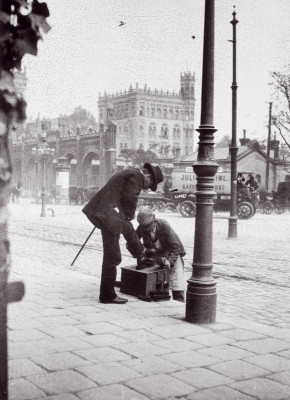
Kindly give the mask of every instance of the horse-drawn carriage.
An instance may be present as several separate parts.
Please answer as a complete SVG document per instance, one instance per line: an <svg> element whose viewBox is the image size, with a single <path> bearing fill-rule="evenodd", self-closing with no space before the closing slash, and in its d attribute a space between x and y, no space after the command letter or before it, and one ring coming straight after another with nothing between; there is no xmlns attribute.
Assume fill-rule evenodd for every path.
<svg viewBox="0 0 290 400"><path fill-rule="evenodd" d="M179 212L184 218L194 217L196 212L195 199L195 194L189 191L184 191L174 190L170 192L170 197L165 197L163 194L151 192L143 192L139 197L138 205L137 209L140 210L145 206L150 208L155 211L156 209L160 212L167 210L174 212Z"/></svg>
<svg viewBox="0 0 290 400"><path fill-rule="evenodd" d="M71 205L80 205L84 204L92 198L95 193L99 190L99 187L94 186L84 187L70 186L69 189L69 201Z"/></svg>

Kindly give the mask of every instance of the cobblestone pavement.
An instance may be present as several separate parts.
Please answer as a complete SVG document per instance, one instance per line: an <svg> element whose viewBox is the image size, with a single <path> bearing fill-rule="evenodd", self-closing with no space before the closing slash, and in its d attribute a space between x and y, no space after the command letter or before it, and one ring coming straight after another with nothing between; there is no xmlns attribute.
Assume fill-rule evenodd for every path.
<svg viewBox="0 0 290 400"><path fill-rule="evenodd" d="M158 303L144 303L130 296L127 305L102 305L97 301L102 251L100 232L96 230L72 268L70 264L92 228L77 206L52 206L57 216L40 218L40 205L12 204L9 228L12 252L11 280L23 280L26 287L26 295L22 302L9 305L9 348L10 400L41 399L67 400L82 399L107 400L167 399L208 400L290 399L290 308L289 273L290 213L279 215L258 215L247 221L238 221L238 240L227 240L228 219L224 214L215 214L213 222L213 260L218 296L216 324L206 326L189 324L184 321L184 304L173 301ZM185 259L186 277L190 277L194 239L194 219L186 219L177 214L157 213L158 217L167 219L182 239L187 252ZM123 243L123 265L132 263L132 259L126 251Z"/></svg>

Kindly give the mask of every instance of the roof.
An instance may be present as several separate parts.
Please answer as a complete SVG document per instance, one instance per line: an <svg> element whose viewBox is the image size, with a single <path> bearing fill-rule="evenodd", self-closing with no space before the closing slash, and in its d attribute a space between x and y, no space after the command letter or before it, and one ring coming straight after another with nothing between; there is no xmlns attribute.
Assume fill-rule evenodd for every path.
<svg viewBox="0 0 290 400"><path fill-rule="evenodd" d="M214 157L216 161L226 161L230 159L230 155L229 148L228 146L226 147L215 147L214 150ZM240 146L238 149L238 158L241 158L255 150L250 148L247 146ZM198 152L197 151L193 153L184 157L181 161L181 163L184 163L195 162L197 159Z"/></svg>

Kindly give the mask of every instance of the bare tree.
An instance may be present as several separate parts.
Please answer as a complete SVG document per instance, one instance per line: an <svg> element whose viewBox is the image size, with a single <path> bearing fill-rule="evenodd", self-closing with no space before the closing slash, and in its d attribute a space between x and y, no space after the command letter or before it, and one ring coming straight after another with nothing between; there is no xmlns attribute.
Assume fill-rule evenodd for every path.
<svg viewBox="0 0 290 400"><path fill-rule="evenodd" d="M216 143L215 147L218 148L228 147L230 145L231 141L231 139L229 135L225 135Z"/></svg>
<svg viewBox="0 0 290 400"><path fill-rule="evenodd" d="M285 72L271 72L272 81L270 84L273 89L274 95L276 98L275 107L275 111L272 116L272 121L279 133L284 143L290 151L290 64L285 68Z"/></svg>

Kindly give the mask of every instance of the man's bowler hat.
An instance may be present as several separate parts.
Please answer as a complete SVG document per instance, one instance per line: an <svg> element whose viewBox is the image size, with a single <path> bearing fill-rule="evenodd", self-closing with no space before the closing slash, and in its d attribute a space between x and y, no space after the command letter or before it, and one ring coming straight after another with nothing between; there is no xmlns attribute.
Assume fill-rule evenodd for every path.
<svg viewBox="0 0 290 400"><path fill-rule="evenodd" d="M162 182L163 182L163 175L161 170L159 166L154 166L149 163L145 163L143 168L148 170L152 177L153 183L150 188L152 191L156 191L157 187L158 184Z"/></svg>

